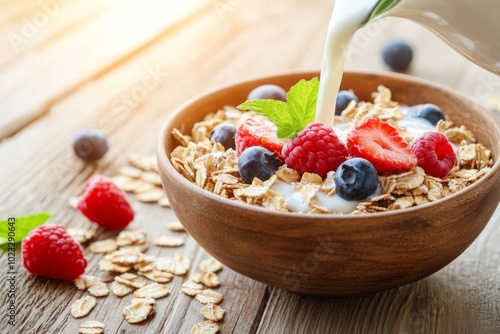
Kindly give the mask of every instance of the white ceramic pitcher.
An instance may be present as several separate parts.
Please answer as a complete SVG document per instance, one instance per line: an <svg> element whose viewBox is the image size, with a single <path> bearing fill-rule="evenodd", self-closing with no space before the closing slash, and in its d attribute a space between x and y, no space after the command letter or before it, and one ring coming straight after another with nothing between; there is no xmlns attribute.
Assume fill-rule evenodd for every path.
<svg viewBox="0 0 500 334"><path fill-rule="evenodd" d="M411 20L420 24L436 34L457 51L483 68L500 76L500 0L379 0L364 23L368 23L384 16L394 16Z"/></svg>

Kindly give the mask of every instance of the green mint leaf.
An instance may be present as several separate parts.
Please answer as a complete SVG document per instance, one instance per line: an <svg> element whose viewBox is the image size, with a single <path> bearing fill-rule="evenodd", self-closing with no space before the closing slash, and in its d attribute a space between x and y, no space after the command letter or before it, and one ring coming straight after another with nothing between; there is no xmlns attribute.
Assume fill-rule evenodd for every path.
<svg viewBox="0 0 500 334"><path fill-rule="evenodd" d="M287 94L287 102L272 100L249 100L236 107L241 110L251 110L258 114L269 118L277 127L277 136L280 138L293 138L308 124L315 120L317 98L319 87L319 79L316 77L308 81L306 80L300 80L296 85L292 86Z"/></svg>
<svg viewBox="0 0 500 334"><path fill-rule="evenodd" d="M41 213L20 217L11 218L1 221L0 222L0 245L4 245L14 240L15 244L21 242L28 234L32 230L36 227L45 223L48 219L52 218L50 214L45 212L39 212Z"/></svg>

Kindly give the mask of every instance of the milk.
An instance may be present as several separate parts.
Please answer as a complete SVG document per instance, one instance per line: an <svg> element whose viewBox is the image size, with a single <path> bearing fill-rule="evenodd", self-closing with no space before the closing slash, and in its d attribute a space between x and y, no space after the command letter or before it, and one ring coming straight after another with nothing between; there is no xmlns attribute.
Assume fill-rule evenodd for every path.
<svg viewBox="0 0 500 334"><path fill-rule="evenodd" d="M345 59L349 43L353 35L362 25L371 12L378 1L376 0L336 0L328 29L322 65L316 113L316 120L329 126L333 126L336 100L342 77Z"/></svg>

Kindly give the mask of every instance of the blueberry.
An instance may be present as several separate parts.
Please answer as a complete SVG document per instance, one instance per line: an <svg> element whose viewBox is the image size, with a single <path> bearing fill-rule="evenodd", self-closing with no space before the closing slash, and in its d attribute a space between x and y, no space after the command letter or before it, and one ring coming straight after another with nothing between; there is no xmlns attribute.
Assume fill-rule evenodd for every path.
<svg viewBox="0 0 500 334"><path fill-rule="evenodd" d="M378 185L378 173L370 162L361 158L351 158L342 163L337 169L334 176L334 180L337 194L342 198L346 200L363 200L374 194L376 192Z"/></svg>
<svg viewBox="0 0 500 334"><path fill-rule="evenodd" d="M216 126L211 132L210 139L214 139L217 142L222 144L226 150L231 148L236 150L235 139L235 135L237 131L236 127L230 124L225 124L223 123Z"/></svg>
<svg viewBox="0 0 500 334"><path fill-rule="evenodd" d="M427 120L434 125L436 125L439 121L440 120L444 120L445 118L444 114L443 113L439 107L433 104L423 104L417 107L415 114L414 113L415 117L423 118Z"/></svg>
<svg viewBox="0 0 500 334"><path fill-rule="evenodd" d="M238 158L238 166L240 175L246 184L251 184L253 179L256 177L263 181L268 180L277 170L282 165L282 161L276 157L274 153L260 146L254 146L246 149Z"/></svg>
<svg viewBox="0 0 500 334"><path fill-rule="evenodd" d="M382 53L382 57L385 63L395 71L402 71L408 68L412 60L413 56L413 52L410 46L406 42L400 41L392 41L387 43L383 46Z"/></svg>
<svg viewBox="0 0 500 334"><path fill-rule="evenodd" d="M282 87L272 84L262 85L257 87L250 92L246 100L261 99L268 99L279 100L287 103L286 92Z"/></svg>
<svg viewBox="0 0 500 334"><path fill-rule="evenodd" d="M336 102L335 115L340 115L342 111L344 111L352 100L356 101L356 103L358 103L358 99L356 95L353 93L347 90L342 90L338 92Z"/></svg>
<svg viewBox="0 0 500 334"><path fill-rule="evenodd" d="M108 145L107 140L105 134L100 131L96 130L80 130L75 133L73 140L73 148L76 156L85 162L93 162L98 160L103 157L108 150Z"/></svg>

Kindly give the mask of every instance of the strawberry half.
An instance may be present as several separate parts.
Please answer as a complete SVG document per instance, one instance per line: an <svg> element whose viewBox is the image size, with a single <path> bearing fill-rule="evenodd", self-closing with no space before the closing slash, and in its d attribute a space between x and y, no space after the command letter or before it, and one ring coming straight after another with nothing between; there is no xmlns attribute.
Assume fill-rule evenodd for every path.
<svg viewBox="0 0 500 334"><path fill-rule="evenodd" d="M239 156L247 147L258 146L263 147L274 153L279 158L284 161L284 159L281 153L283 145L289 141L289 139L277 138L277 127L270 121L261 117L250 117L243 122L238 128L235 137L236 148Z"/></svg>
<svg viewBox="0 0 500 334"><path fill-rule="evenodd" d="M417 164L417 158L410 148L408 143L400 136L396 128L387 123L375 118L371 118L362 123L350 132L347 138L347 147L350 154L355 157L363 158L370 161L380 175L389 175L402 173L412 170Z"/></svg>

